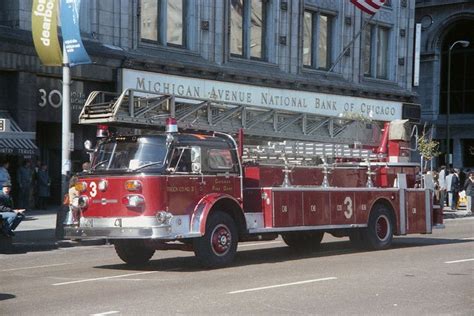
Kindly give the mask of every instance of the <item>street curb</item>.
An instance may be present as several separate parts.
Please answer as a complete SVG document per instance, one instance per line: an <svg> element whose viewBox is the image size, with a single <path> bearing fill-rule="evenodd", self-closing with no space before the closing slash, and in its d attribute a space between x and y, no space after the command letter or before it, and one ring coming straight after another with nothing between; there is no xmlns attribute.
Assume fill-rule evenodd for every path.
<svg viewBox="0 0 474 316"><path fill-rule="evenodd" d="M446 219L464 218L469 217L473 217L473 215L471 212L465 211L460 211L456 212L443 212L443 218Z"/></svg>
<svg viewBox="0 0 474 316"><path fill-rule="evenodd" d="M38 251L44 251L64 248L68 248L84 246L94 246L103 245L107 243L106 239L79 240L62 240L40 241L31 241L33 242L23 241L15 242L15 240L8 240L4 239L0 241L0 254L6 254L19 252Z"/></svg>

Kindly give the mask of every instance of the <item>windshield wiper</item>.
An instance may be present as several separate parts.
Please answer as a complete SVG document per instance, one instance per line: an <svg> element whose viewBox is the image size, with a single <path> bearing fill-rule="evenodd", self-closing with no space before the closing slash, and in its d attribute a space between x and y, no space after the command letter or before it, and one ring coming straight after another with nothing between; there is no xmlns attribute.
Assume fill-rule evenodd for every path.
<svg viewBox="0 0 474 316"><path fill-rule="evenodd" d="M107 160L103 160L95 164L91 169L95 169L99 166L109 161L109 159L105 159Z"/></svg>
<svg viewBox="0 0 474 316"><path fill-rule="evenodd" d="M154 162L146 164L145 164L134 169L130 169L134 171L135 171L151 166L159 164L163 164L162 163L161 161L157 161L159 162Z"/></svg>

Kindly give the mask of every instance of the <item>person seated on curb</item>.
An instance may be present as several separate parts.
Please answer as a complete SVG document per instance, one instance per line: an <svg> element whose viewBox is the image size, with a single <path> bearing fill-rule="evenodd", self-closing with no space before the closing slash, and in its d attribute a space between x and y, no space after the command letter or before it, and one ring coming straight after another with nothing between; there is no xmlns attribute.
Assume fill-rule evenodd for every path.
<svg viewBox="0 0 474 316"><path fill-rule="evenodd" d="M2 191L0 193L0 217L2 218L2 222L1 233L6 236L10 237L14 236L14 231L19 224L24 218L23 211L24 213L25 209L13 209L13 201L10 196L11 186L11 182L7 181L8 182L3 183Z"/></svg>

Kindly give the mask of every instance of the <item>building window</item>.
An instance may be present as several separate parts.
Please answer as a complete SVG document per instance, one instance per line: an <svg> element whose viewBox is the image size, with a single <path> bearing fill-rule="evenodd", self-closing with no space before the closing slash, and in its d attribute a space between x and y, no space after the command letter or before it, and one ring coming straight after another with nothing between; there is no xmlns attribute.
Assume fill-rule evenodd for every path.
<svg viewBox="0 0 474 316"><path fill-rule="evenodd" d="M474 139L463 139L462 141L462 145L464 149L463 152L463 165L473 167L474 165Z"/></svg>
<svg viewBox="0 0 474 316"><path fill-rule="evenodd" d="M460 20L451 27L444 38L441 50L440 88L440 114L447 114L448 92L448 63L449 49L452 44L459 40L469 40L470 44L467 48L459 44L455 45L451 50L450 83L450 88L449 92L450 98L450 105L449 114L474 114L474 39L474 21L470 20Z"/></svg>
<svg viewBox="0 0 474 316"><path fill-rule="evenodd" d="M141 0L140 13L140 37L143 42L151 42L166 46L186 47L186 25L185 23L187 10L187 0Z"/></svg>
<svg viewBox="0 0 474 316"><path fill-rule="evenodd" d="M265 59L265 45L267 7L267 0L231 0L230 15L230 53L234 56L249 59Z"/></svg>
<svg viewBox="0 0 474 316"><path fill-rule="evenodd" d="M388 79L389 45L390 29L388 28L375 25L369 25L364 32L363 56L364 60L364 75L368 77L372 77L380 79Z"/></svg>
<svg viewBox="0 0 474 316"><path fill-rule="evenodd" d="M303 21L303 65L307 67L322 69L328 69L331 65L332 32L333 19L331 16L311 11L305 11Z"/></svg>

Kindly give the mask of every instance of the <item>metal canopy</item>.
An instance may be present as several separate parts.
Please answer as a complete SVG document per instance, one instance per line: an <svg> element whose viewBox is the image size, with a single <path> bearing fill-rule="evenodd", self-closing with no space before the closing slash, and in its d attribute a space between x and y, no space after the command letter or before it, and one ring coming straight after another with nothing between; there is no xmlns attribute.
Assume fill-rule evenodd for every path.
<svg viewBox="0 0 474 316"><path fill-rule="evenodd" d="M13 119L7 111L0 111L0 154L22 155L25 156L38 155L39 150L38 149L34 142L35 136L35 132L26 132L22 131L18 125Z"/></svg>
<svg viewBox="0 0 474 316"><path fill-rule="evenodd" d="M378 145L380 128L378 124L363 122L348 118L333 118L310 114L289 112L261 107L213 100L153 93L147 91L128 89L119 94L100 91L95 91L90 94L79 117L79 124L104 124L133 128L149 128L154 129L165 126L165 119L171 116L176 117L180 129L189 129L224 132L232 134L243 128L245 135L250 135L268 138L274 138L337 143L353 143L362 142L366 145Z"/></svg>

